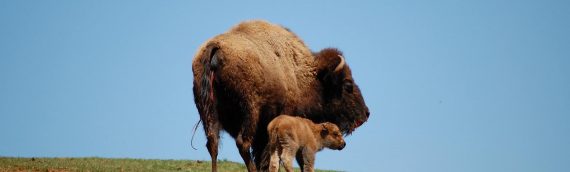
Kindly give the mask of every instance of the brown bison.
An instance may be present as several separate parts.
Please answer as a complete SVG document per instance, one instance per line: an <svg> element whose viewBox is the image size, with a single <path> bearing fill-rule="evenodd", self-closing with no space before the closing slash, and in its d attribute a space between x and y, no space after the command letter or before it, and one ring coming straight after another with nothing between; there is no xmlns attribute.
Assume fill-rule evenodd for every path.
<svg viewBox="0 0 570 172"><path fill-rule="evenodd" d="M209 40L201 46L194 58L192 66L194 80L193 85L194 99L200 115L207 139L206 145L211 156L212 164L212 171L216 171L219 137L220 129L224 130L235 139L238 150L247 167L248 171L255 171L261 160L261 155L268 141L266 128L269 122L279 114L295 114L312 120L316 122L331 122L339 126L341 131L345 134L349 134L368 119L369 112L358 87L354 82L351 72L340 51L331 48L323 50L317 53L312 53L300 38L286 28L263 21L248 21L239 24L228 31Z"/></svg>
<svg viewBox="0 0 570 172"><path fill-rule="evenodd" d="M269 135L269 142L264 153L264 162L262 162L263 166L267 163L267 159L269 159L269 172L278 172L280 161L281 161L287 172L293 172L293 158L295 157L303 172L313 172L314 168L315 154L324 148L328 148L338 150L342 150L346 144L339 129L335 124L328 122L317 124L314 123L310 120L303 118L284 115L280 115L271 121L267 128ZM265 170L265 166L260 168Z"/></svg>

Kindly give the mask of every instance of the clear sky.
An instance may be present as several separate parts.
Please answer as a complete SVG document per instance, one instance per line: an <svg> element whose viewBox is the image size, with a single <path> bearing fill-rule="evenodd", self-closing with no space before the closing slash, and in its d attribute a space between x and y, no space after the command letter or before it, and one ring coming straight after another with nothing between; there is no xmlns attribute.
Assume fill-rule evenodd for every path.
<svg viewBox="0 0 570 172"><path fill-rule="evenodd" d="M243 20L263 19L289 27L295 32L314 50L332 46L342 49L371 111L371 119L347 138L347 147L341 151L324 150L317 155L317 168L353 171L441 172L522 171L567 171L570 166L570 1L511 1L495 0L461 1L444 0L424 1L312 1L262 2L252 1L215 1L198 3L187 1L56 1L2 0L0 4L0 156L39 157L82 157L87 156L173 159L209 159L202 130L198 131L194 142L198 150L190 149L191 128L199 119L193 100L191 61L200 44ZM231 136L224 134L219 158L242 162Z"/></svg>

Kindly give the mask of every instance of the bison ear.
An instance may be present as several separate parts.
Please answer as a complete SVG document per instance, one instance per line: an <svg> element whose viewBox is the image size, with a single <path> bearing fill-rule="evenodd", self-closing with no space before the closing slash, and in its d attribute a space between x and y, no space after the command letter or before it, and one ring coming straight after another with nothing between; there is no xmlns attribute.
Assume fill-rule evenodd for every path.
<svg viewBox="0 0 570 172"><path fill-rule="evenodd" d="M339 54L337 57L338 60L336 61L339 61L338 64L334 65L335 67L333 71L336 74L340 73L345 67L345 61L343 56Z"/></svg>
<svg viewBox="0 0 570 172"><path fill-rule="evenodd" d="M316 61L317 65L317 77L322 81L326 83L336 85L340 84L343 77L346 65L345 60L342 54L342 52L337 49L333 48L326 48L315 54Z"/></svg>
<svg viewBox="0 0 570 172"><path fill-rule="evenodd" d="M335 48L325 48L319 52L314 54L316 58L318 65L318 67L317 65L319 71L338 73L342 71L344 71L343 70L345 66L345 61L341 51Z"/></svg>

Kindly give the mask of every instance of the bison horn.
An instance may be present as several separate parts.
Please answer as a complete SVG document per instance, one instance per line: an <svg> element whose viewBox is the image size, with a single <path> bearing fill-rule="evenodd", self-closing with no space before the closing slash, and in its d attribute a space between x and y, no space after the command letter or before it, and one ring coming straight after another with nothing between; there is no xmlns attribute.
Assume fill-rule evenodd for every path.
<svg viewBox="0 0 570 172"><path fill-rule="evenodd" d="M345 65L345 61L343 56L342 55L338 55L338 57L339 57L341 61L340 62L336 68L334 70L335 73L339 72L343 69Z"/></svg>

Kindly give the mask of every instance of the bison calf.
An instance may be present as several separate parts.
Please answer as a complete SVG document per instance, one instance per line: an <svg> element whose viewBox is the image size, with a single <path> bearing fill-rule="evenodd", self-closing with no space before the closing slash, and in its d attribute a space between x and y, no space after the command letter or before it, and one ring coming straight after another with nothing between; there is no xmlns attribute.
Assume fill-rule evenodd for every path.
<svg viewBox="0 0 570 172"><path fill-rule="evenodd" d="M279 161L280 159L287 172L293 172L292 159L295 155L297 160L297 161L302 170L306 172L313 172L315 157L316 152L321 150L326 147L331 149L340 150L346 145L338 126L332 123L328 122L317 124L308 119L286 115L280 115L271 121L267 127L269 135L269 142L265 153L269 155L269 171L274 172L279 170Z"/></svg>

